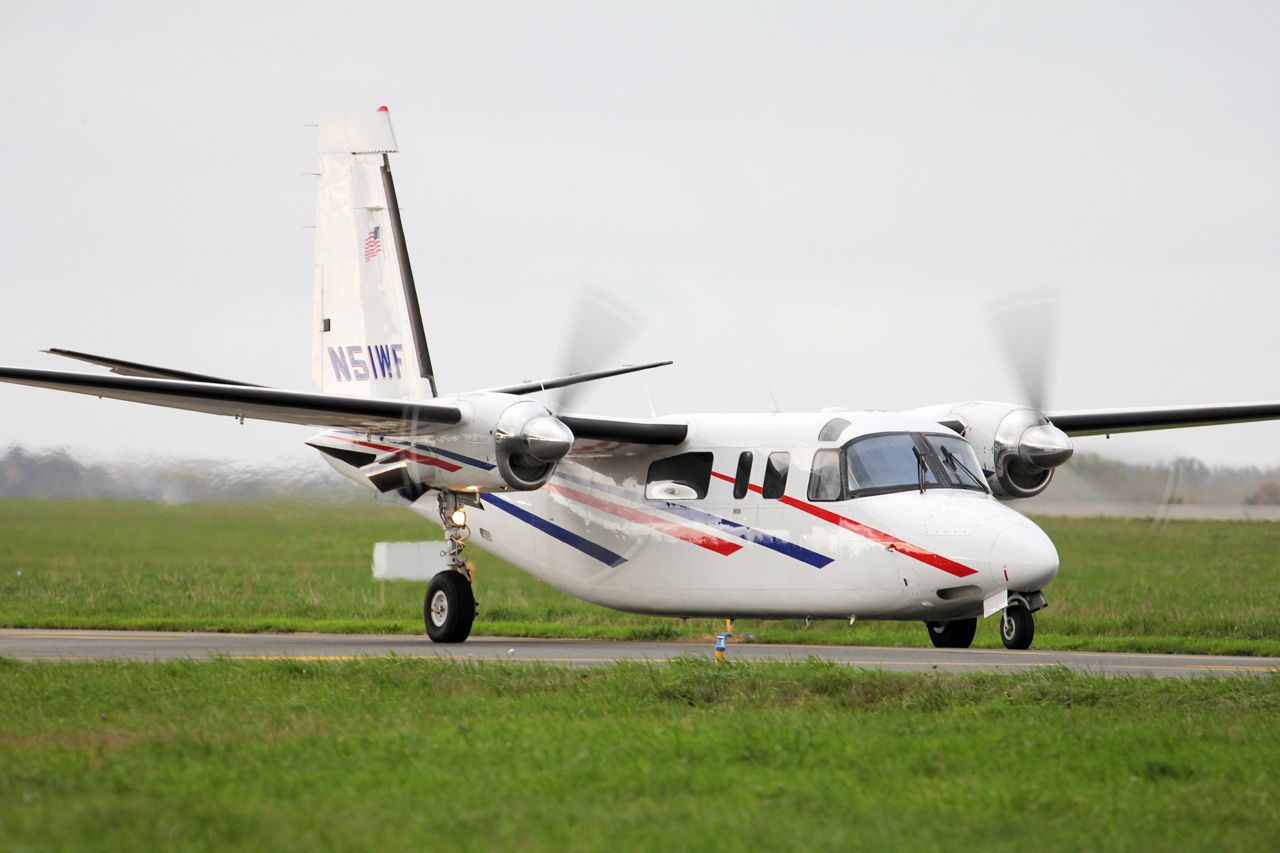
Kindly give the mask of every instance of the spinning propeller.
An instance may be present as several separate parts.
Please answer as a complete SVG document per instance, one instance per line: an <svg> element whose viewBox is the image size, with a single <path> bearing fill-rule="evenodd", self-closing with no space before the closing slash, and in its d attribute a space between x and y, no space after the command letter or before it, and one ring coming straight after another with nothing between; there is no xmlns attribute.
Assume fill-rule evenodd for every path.
<svg viewBox="0 0 1280 853"><path fill-rule="evenodd" d="M638 327L634 312L618 300L598 288L586 287L580 294L573 319L568 329L567 343L564 349L561 375L568 377L585 377L593 375L586 372L591 368L606 363L633 337ZM551 406L558 413L571 412L574 402L579 398L582 381L564 387Z"/></svg>
<svg viewBox="0 0 1280 853"><path fill-rule="evenodd" d="M1065 463L1073 453L1073 445L1067 434L1053 424L1045 414L1048 379L1057 327L1058 295L1050 292L1023 295L992 305L991 320L1004 346L1007 359L1018 377L1027 407L1011 413L1001 421L996 431L994 452L997 462L997 473L1012 496L1029 496L1042 490L1047 484L1053 469Z"/></svg>

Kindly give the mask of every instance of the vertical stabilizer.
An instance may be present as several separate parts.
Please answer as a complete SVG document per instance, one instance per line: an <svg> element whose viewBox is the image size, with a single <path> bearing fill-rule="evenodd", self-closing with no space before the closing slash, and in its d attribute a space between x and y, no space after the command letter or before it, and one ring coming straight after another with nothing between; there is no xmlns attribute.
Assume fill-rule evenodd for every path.
<svg viewBox="0 0 1280 853"><path fill-rule="evenodd" d="M319 176L317 198L313 375L325 393L413 400L435 397L435 383L387 156L398 150L387 109L323 122L319 131Z"/></svg>

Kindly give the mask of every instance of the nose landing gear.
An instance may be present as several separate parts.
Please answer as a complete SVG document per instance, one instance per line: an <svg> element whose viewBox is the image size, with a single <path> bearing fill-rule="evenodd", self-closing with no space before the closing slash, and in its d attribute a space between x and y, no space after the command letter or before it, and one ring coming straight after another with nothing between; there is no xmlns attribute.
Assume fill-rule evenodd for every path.
<svg viewBox="0 0 1280 853"><path fill-rule="evenodd" d="M1044 606L1044 595L1037 593L1011 593L1007 604L999 615L999 632L1004 646L1011 650L1027 650L1032 644L1035 632L1033 611ZM942 622L925 622L930 639L935 648L969 648L975 636L977 622L976 618L958 619Z"/></svg>
<svg viewBox="0 0 1280 853"><path fill-rule="evenodd" d="M1026 650L1031 646L1034 636L1034 618L1031 610L1026 606L1011 601L1001 616L1000 633L1002 641L1005 647L1011 650Z"/></svg>
<svg viewBox="0 0 1280 853"><path fill-rule="evenodd" d="M471 572L461 554L469 534L464 511L453 494L441 491L439 498L441 523L448 540L446 554L450 568L436 574L427 588L423 609L426 632L431 640L438 643L461 643L469 636L477 610L472 584Z"/></svg>

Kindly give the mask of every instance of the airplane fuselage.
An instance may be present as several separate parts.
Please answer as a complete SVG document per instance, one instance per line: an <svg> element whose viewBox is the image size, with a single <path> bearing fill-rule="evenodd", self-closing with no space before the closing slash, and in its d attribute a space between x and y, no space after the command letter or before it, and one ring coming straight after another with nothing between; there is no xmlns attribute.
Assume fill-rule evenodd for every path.
<svg viewBox="0 0 1280 853"><path fill-rule="evenodd" d="M1057 574L1058 558L1052 542L1033 523L980 488L947 488L929 474L922 490L915 481L881 492L851 496L815 486L815 458L857 445L859 438L946 434L937 422L899 413L845 412L808 414L694 415L671 418L689 424L688 439L676 448L636 448L634 454L619 453L617 447L580 442L541 489L481 495L482 509L468 509L473 542L573 596L615 609L672 616L945 620L982 615L982 601L1001 590L1037 593ZM696 472L685 483L655 482L656 462L689 459L703 465L710 456L704 495ZM425 518L438 520L437 502L431 496L412 505ZM401 441L363 436L355 440L392 449ZM315 441L352 442L352 434L332 431ZM356 469L335 462L337 468L360 482ZM464 466L466 458L454 453L447 462Z"/></svg>

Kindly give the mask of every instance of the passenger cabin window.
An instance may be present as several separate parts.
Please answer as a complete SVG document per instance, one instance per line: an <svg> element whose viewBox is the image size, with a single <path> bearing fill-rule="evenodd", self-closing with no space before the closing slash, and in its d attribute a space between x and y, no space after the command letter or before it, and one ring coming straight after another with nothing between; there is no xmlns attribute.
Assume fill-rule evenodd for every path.
<svg viewBox="0 0 1280 853"><path fill-rule="evenodd" d="M840 500L842 495L840 451L835 449L821 449L815 452L808 489L808 496L811 501L833 501Z"/></svg>
<svg viewBox="0 0 1280 853"><path fill-rule="evenodd" d="M789 468L790 456L789 452L773 452L768 455L762 491L763 497L767 499L779 499L784 494Z"/></svg>
<svg viewBox="0 0 1280 853"><path fill-rule="evenodd" d="M655 461L649 468L644 497L649 500L664 500L673 501L698 500L707 497L713 464L712 452L691 452Z"/></svg>
<svg viewBox="0 0 1280 853"><path fill-rule="evenodd" d="M749 491L749 485L753 461L753 452L744 450L740 455L738 460L733 490L733 499L743 499Z"/></svg>

